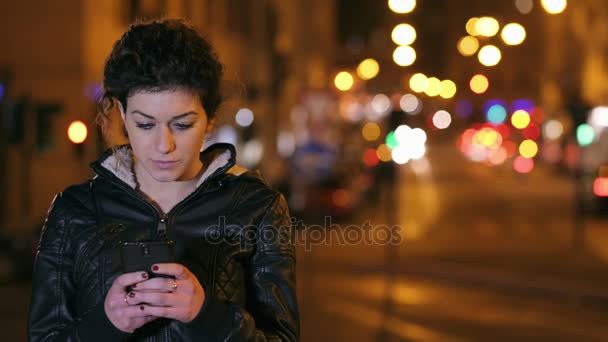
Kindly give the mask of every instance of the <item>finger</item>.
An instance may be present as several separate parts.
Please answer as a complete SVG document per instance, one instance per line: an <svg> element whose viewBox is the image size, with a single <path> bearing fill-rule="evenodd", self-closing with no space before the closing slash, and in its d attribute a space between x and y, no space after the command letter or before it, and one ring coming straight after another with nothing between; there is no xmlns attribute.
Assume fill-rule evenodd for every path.
<svg viewBox="0 0 608 342"><path fill-rule="evenodd" d="M189 278L191 273L186 267L180 264L176 263L159 263L153 265L151 269L154 273L170 275L175 277L178 279L184 280Z"/></svg>
<svg viewBox="0 0 608 342"><path fill-rule="evenodd" d="M136 286L132 286L133 290L136 291L152 290L155 291L167 291L172 289L172 285L175 280L174 279L157 277L159 278L153 278L136 284Z"/></svg>
<svg viewBox="0 0 608 342"><path fill-rule="evenodd" d="M166 318L180 320L184 320L185 314L180 309L172 307L165 307L145 305L141 305L139 306L144 309L142 311L149 315L153 315L153 316Z"/></svg>
<svg viewBox="0 0 608 342"><path fill-rule="evenodd" d="M149 305L158 306L180 306L187 301L183 296L170 293L146 292L141 292L137 293L131 293L134 295L128 299L129 303L138 304L144 303Z"/></svg>
<svg viewBox="0 0 608 342"><path fill-rule="evenodd" d="M142 281L148 279L148 273L143 271L139 271L141 272L136 272L126 273L119 276L115 279L110 290L116 292L124 292L124 289L127 287Z"/></svg>

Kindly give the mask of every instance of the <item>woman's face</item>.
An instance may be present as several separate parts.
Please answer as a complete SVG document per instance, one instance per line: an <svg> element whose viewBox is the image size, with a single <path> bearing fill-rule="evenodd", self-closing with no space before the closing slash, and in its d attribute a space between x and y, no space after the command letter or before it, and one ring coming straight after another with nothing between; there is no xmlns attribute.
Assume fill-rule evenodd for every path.
<svg viewBox="0 0 608 342"><path fill-rule="evenodd" d="M161 182L167 182L192 179L199 172L201 165L199 154L208 126L206 113L197 94L183 89L155 92L138 92L127 98L127 107L123 113L123 117L129 141L135 155L139 167L156 181Z"/></svg>

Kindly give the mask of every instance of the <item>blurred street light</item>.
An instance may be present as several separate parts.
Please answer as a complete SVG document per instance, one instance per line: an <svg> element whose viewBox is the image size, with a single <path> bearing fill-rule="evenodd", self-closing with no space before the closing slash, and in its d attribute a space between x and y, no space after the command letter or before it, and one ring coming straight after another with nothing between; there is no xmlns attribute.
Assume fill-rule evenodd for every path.
<svg viewBox="0 0 608 342"><path fill-rule="evenodd" d="M449 80L445 80L441 81L441 90L439 96L445 99L449 99L455 96L457 89L456 85L453 81Z"/></svg>
<svg viewBox="0 0 608 342"><path fill-rule="evenodd" d="M498 22L495 18L491 17L480 17L475 23L475 30L477 34L482 36L489 37L495 36L499 30L499 26Z"/></svg>
<svg viewBox="0 0 608 342"><path fill-rule="evenodd" d="M357 68L357 73L359 77L363 80L369 80L377 76L380 70L378 62L375 59L369 58L362 61Z"/></svg>
<svg viewBox="0 0 608 342"><path fill-rule="evenodd" d="M427 76L421 73L416 73L410 78L409 83L410 88L415 92L420 93L424 92L428 85L428 80Z"/></svg>
<svg viewBox="0 0 608 342"><path fill-rule="evenodd" d="M556 140L562 135L563 131L563 125L558 120L552 119L553 120L548 120L543 126L543 134L546 140Z"/></svg>
<svg viewBox="0 0 608 342"><path fill-rule="evenodd" d="M477 94L481 94L486 92L489 86L489 80L485 76L481 74L477 74L472 77L469 84L472 91Z"/></svg>
<svg viewBox="0 0 608 342"><path fill-rule="evenodd" d="M497 65L500 61L502 56L500 50L496 46L492 45L486 45L479 50L478 59L482 65L487 66L493 66Z"/></svg>
<svg viewBox="0 0 608 342"><path fill-rule="evenodd" d="M595 134L593 129L590 125L586 124L582 124L577 127L576 131L576 135L578 143L581 146L585 146L589 145L593 142L595 138Z"/></svg>
<svg viewBox="0 0 608 342"><path fill-rule="evenodd" d="M526 36L526 32L523 26L517 23L509 23L503 27L501 34L502 39L506 45L519 45L525 40Z"/></svg>
<svg viewBox="0 0 608 342"><path fill-rule="evenodd" d="M387 162L391 160L391 149L386 144L383 144L379 145L376 151L376 153L379 159L384 162Z"/></svg>
<svg viewBox="0 0 608 342"><path fill-rule="evenodd" d="M334 80L334 85L335 83L336 88L342 91L347 91L353 87L354 81L353 77L349 72L343 71L337 74Z"/></svg>
<svg viewBox="0 0 608 342"><path fill-rule="evenodd" d="M523 14L528 14L533 8L534 7L533 2L532 0L515 0L515 5L519 12Z"/></svg>
<svg viewBox="0 0 608 342"><path fill-rule="evenodd" d="M567 5L567 0L541 0L541 4L547 13L552 14L557 14L561 13L566 9Z"/></svg>
<svg viewBox="0 0 608 342"><path fill-rule="evenodd" d="M235 120L238 125L242 127L247 127L251 125L253 123L254 119L254 115L252 111L248 108L242 108L240 109L239 109L235 116Z"/></svg>
<svg viewBox="0 0 608 342"><path fill-rule="evenodd" d="M398 45L410 45L417 39L417 34L415 28L409 24L402 23L395 26L391 33L391 37L393 42Z"/></svg>
<svg viewBox="0 0 608 342"><path fill-rule="evenodd" d="M400 66L410 66L415 62L416 58L416 52L411 46L405 45L404 46L400 46L396 48L393 54L393 59L396 64Z"/></svg>
<svg viewBox="0 0 608 342"><path fill-rule="evenodd" d="M396 13L403 14L412 12L415 9L416 5L416 0L388 0L388 5L391 11L395 12Z"/></svg>
<svg viewBox="0 0 608 342"><path fill-rule="evenodd" d="M527 158L531 158L535 157L538 152L538 145L532 140L525 140L520 144L519 148L519 152L523 157Z"/></svg>
<svg viewBox="0 0 608 342"><path fill-rule="evenodd" d="M444 110L439 110L434 114L432 119L433 125L439 129L445 129L449 127L452 121L452 119L450 113Z"/></svg>
<svg viewBox="0 0 608 342"><path fill-rule="evenodd" d="M378 139L381 133L381 132L380 128L378 124L374 122L368 122L363 126L362 130L362 134L365 140L370 141L374 141Z"/></svg>
<svg viewBox="0 0 608 342"><path fill-rule="evenodd" d="M480 18L475 17L471 17L467 22L465 26L467 33L472 36L476 36L479 35L479 34L476 29L476 24L479 19Z"/></svg>
<svg viewBox="0 0 608 342"><path fill-rule="evenodd" d="M440 80L434 77L430 77L427 81L427 86L425 90L424 89L425 94L431 97L437 96L441 93L442 85Z"/></svg>
<svg viewBox="0 0 608 342"><path fill-rule="evenodd" d="M517 110L512 114L511 119L512 126L518 129L523 129L527 127L530 123L530 117L528 113L526 111L522 110Z"/></svg>
<svg viewBox="0 0 608 342"><path fill-rule="evenodd" d="M87 126L83 122L79 120L74 120L76 121L71 122L69 126L67 131L68 137L71 142L75 144L81 144L86 140L87 136Z"/></svg>
<svg viewBox="0 0 608 342"><path fill-rule="evenodd" d="M402 110L408 114L412 115L419 114L422 109L422 102L415 95L411 94L406 94L401 97L400 102L400 106Z"/></svg>
<svg viewBox="0 0 608 342"><path fill-rule="evenodd" d="M472 36L465 36L461 38L460 38L457 44L458 51L464 56L471 56L475 54L479 48L479 42L477 38Z"/></svg>

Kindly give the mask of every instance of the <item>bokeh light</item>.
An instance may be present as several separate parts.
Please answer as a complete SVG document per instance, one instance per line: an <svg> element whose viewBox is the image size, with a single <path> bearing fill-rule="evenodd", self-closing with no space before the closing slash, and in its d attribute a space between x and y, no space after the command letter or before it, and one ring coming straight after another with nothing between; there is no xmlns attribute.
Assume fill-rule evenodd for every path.
<svg viewBox="0 0 608 342"><path fill-rule="evenodd" d="M442 86L441 82L438 78L434 77L430 77L427 81L427 86L425 90L424 91L425 94L431 97L438 96L441 92Z"/></svg>
<svg viewBox="0 0 608 342"><path fill-rule="evenodd" d="M559 139L562 135L564 130L564 128L561 122L557 120L553 119L551 119L546 122L543 126L543 134L545 138L546 139L551 140L555 140Z"/></svg>
<svg viewBox="0 0 608 342"><path fill-rule="evenodd" d="M475 17L471 17L467 22L465 26L467 33L472 36L476 36L480 34L476 31L476 24L479 19L480 18Z"/></svg>
<svg viewBox="0 0 608 342"><path fill-rule="evenodd" d="M390 99L387 95L383 94L376 94L370 102L370 106L373 112L378 115L373 115L374 118L380 118L387 114L392 108Z"/></svg>
<svg viewBox="0 0 608 342"><path fill-rule="evenodd" d="M478 59L481 64L485 66L493 66L497 65L500 61L502 57L501 52L496 46L492 45L486 45L480 49L478 55Z"/></svg>
<svg viewBox="0 0 608 342"><path fill-rule="evenodd" d="M409 24L403 23L395 26L391 33L391 37L394 43L398 45L410 45L417 39L417 34L415 28Z"/></svg>
<svg viewBox="0 0 608 342"><path fill-rule="evenodd" d="M539 126L536 123L532 122L522 130L522 134L524 138L528 139L535 140L539 139L541 135L541 131Z"/></svg>
<svg viewBox="0 0 608 342"><path fill-rule="evenodd" d="M460 38L457 44L457 48L460 53L464 56L471 56L475 54L479 48L479 42L477 38L473 36L465 36L461 38Z"/></svg>
<svg viewBox="0 0 608 342"><path fill-rule="evenodd" d="M594 142L595 137L595 133L593 129L590 125L586 124L582 124L577 127L576 131L576 135L578 143L581 146L585 146L589 145Z"/></svg>
<svg viewBox="0 0 608 342"><path fill-rule="evenodd" d="M296 142L295 137L293 133L289 131L282 131L278 133L276 145L277 151L280 156L284 158L287 158L293 155L296 146Z"/></svg>
<svg viewBox="0 0 608 342"><path fill-rule="evenodd" d="M495 18L491 17L480 17L475 23L475 30L479 36L491 37L497 34L499 30L499 26L498 22Z"/></svg>
<svg viewBox="0 0 608 342"><path fill-rule="evenodd" d="M346 91L352 88L354 81L353 77L349 72L343 71L337 74L334 80L334 85L335 83L336 88L342 91Z"/></svg>
<svg viewBox="0 0 608 342"><path fill-rule="evenodd" d="M415 95L411 94L406 94L401 97L400 102L400 108L406 113L412 115L419 114L422 109L422 102Z"/></svg>
<svg viewBox="0 0 608 342"><path fill-rule="evenodd" d="M493 124L498 124L502 123L506 120L507 116L507 112L505 108L501 105L499 104L493 104L488 110L486 114L487 118L488 121Z"/></svg>
<svg viewBox="0 0 608 342"><path fill-rule="evenodd" d="M428 80L427 76L421 73L417 73L413 75L412 75L409 81L409 85L412 91L419 93L420 93L424 92L428 85Z"/></svg>
<svg viewBox="0 0 608 342"><path fill-rule="evenodd" d="M380 144L376 150L376 152L378 157L381 161L386 162L390 161L392 158L391 153L391 149L385 144Z"/></svg>
<svg viewBox="0 0 608 342"><path fill-rule="evenodd" d="M389 0L388 2L388 6L390 10L396 13L403 14L412 12L415 9L416 5L416 0Z"/></svg>
<svg viewBox="0 0 608 342"><path fill-rule="evenodd" d="M531 158L535 157L538 152L538 145L532 140L525 140L520 143L519 148L519 152L523 157L527 158Z"/></svg>
<svg viewBox="0 0 608 342"><path fill-rule="evenodd" d="M531 0L515 0L515 5L518 11L523 14L527 14L531 12L534 6L533 1Z"/></svg>
<svg viewBox="0 0 608 342"><path fill-rule="evenodd" d="M532 159L526 158L522 156L518 156L514 159L513 163L513 167L516 172L524 174L531 172L534 167L534 162Z"/></svg>
<svg viewBox="0 0 608 342"><path fill-rule="evenodd" d="M410 66L415 62L416 58L416 51L410 46L407 45L403 46L398 46L394 51L393 55L393 59L396 64L400 66Z"/></svg>
<svg viewBox="0 0 608 342"><path fill-rule="evenodd" d="M501 38L506 45L519 45L525 40L526 36L526 32L523 26L517 23L509 23L503 27L501 34Z"/></svg>
<svg viewBox="0 0 608 342"><path fill-rule="evenodd" d="M441 81L441 89L439 94L441 98L448 99L454 97L457 91L457 89L456 85L453 81L449 80L445 80Z"/></svg>
<svg viewBox="0 0 608 342"><path fill-rule="evenodd" d="M396 138L395 133L396 132L392 131L387 134L385 141L386 144L391 150L398 146L399 144Z"/></svg>
<svg viewBox="0 0 608 342"><path fill-rule="evenodd" d="M561 13L566 9L567 5L567 0L541 0L541 4L547 13L552 14L557 14Z"/></svg>
<svg viewBox="0 0 608 342"><path fill-rule="evenodd" d="M499 147L501 148L495 149L490 151L488 157L488 161L490 164L495 166L503 164L506 160L508 156L507 155L506 149L503 147Z"/></svg>
<svg viewBox="0 0 608 342"><path fill-rule="evenodd" d="M370 141L374 141L378 139L381 133L381 132L380 128L378 124L374 122L368 122L363 126L362 130L362 134L365 140Z"/></svg>
<svg viewBox="0 0 608 342"><path fill-rule="evenodd" d="M358 65L357 69L357 73L359 77L363 80L368 80L372 79L378 75L380 68L378 63L375 59L369 58L364 60Z"/></svg>
<svg viewBox="0 0 608 342"><path fill-rule="evenodd" d="M362 160L366 166L371 167L376 166L379 162L380 161L376 152L376 149L370 148L365 150L363 155Z"/></svg>
<svg viewBox="0 0 608 342"><path fill-rule="evenodd" d="M251 125L253 123L254 119L254 115L252 111L248 108L242 108L240 109L239 109L235 116L235 120L238 125L242 127L247 127Z"/></svg>
<svg viewBox="0 0 608 342"><path fill-rule="evenodd" d="M530 121L530 117L528 113L526 111L522 110L517 110L512 114L511 119L511 123L515 128L519 129L523 129L529 125Z"/></svg>
<svg viewBox="0 0 608 342"><path fill-rule="evenodd" d="M473 110L473 106L472 102L466 99L462 99L457 102L455 106L455 110L457 115L464 118L468 117L472 114Z"/></svg>
<svg viewBox="0 0 608 342"><path fill-rule="evenodd" d="M439 110L434 114L432 119L433 125L439 129L445 129L449 127L452 121L452 119L450 113L444 110Z"/></svg>
<svg viewBox="0 0 608 342"><path fill-rule="evenodd" d="M406 148L401 146L397 146L392 150L391 155L394 162L398 164L404 164L408 162L410 160L410 156Z"/></svg>
<svg viewBox="0 0 608 342"><path fill-rule="evenodd" d="M485 76L481 74L477 74L472 77L469 83L470 87L470 88L474 93L478 94L482 94L486 92L489 87L489 81L486 76Z"/></svg>
<svg viewBox="0 0 608 342"><path fill-rule="evenodd" d="M76 121L71 122L68 128L67 133L69 139L72 143L79 144L83 143L86 140L88 132L87 127L85 123L79 120L74 120Z"/></svg>

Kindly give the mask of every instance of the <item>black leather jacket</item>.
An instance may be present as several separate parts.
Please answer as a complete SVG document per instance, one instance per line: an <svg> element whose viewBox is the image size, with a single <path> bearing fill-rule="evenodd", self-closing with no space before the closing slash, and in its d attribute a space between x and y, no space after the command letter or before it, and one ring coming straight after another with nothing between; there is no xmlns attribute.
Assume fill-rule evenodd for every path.
<svg viewBox="0 0 608 342"><path fill-rule="evenodd" d="M228 144L214 144L201 153L201 158L208 169L197 189L164 215L135 191L127 174L112 168L114 154L108 152L91 166L97 175L88 182L70 187L55 197L43 229L36 260L28 324L29 341L250 341L280 340L297 341L299 334L299 322L295 288L295 253L291 238L290 219L283 195L267 187L257 174L249 171L239 175L229 173L235 162L234 148ZM105 314L104 307L105 296L115 278L121 273L119 242L156 239L165 235L174 242L176 259L196 275L207 295L199 315L190 323L160 319L146 325L131 334L124 333L114 327Z"/></svg>

